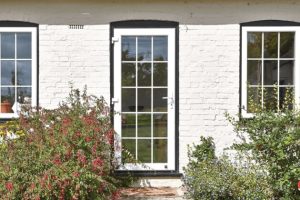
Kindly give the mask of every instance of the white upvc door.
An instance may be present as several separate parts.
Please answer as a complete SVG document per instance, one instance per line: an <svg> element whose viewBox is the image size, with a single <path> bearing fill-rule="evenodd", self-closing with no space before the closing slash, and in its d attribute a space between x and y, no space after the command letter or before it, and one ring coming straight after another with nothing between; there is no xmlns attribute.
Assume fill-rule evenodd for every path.
<svg viewBox="0 0 300 200"><path fill-rule="evenodd" d="M146 29L138 28L115 28L112 40L114 44L114 94L112 100L115 112L114 119L114 128L117 134L116 141L116 157L121 165L120 170L175 170L175 28L169 28ZM129 160L125 161L124 157L131 157L138 160L139 164L135 164Z"/></svg>

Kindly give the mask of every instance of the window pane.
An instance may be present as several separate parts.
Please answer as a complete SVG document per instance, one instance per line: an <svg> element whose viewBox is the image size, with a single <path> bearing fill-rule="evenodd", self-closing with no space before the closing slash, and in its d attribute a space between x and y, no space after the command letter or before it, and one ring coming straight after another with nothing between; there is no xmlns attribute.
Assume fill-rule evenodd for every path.
<svg viewBox="0 0 300 200"><path fill-rule="evenodd" d="M280 95L279 103L280 109L291 109L293 108L294 100L295 96L294 98L294 88L290 87L281 87L279 91L279 97Z"/></svg>
<svg viewBox="0 0 300 200"><path fill-rule="evenodd" d="M153 37L153 59L156 61L167 61L168 59L168 40L167 36L155 36L157 37Z"/></svg>
<svg viewBox="0 0 300 200"><path fill-rule="evenodd" d="M262 88L260 87L248 87L247 92L247 112L251 113L255 113L261 110L262 106L261 102L262 96Z"/></svg>
<svg viewBox="0 0 300 200"><path fill-rule="evenodd" d="M278 70L277 61L264 61L264 85L271 85L278 84Z"/></svg>
<svg viewBox="0 0 300 200"><path fill-rule="evenodd" d="M251 85L261 85L262 73L262 63L263 62L259 61L250 60L249 62L248 60L247 73L248 79L248 83Z"/></svg>
<svg viewBox="0 0 300 200"><path fill-rule="evenodd" d="M266 87L268 88L264 88L264 108L267 110L273 111L277 111L277 107L278 101L277 103L278 95L277 88L275 87Z"/></svg>
<svg viewBox="0 0 300 200"><path fill-rule="evenodd" d="M134 114L122 114L122 137L135 137L136 135L136 115Z"/></svg>
<svg viewBox="0 0 300 200"><path fill-rule="evenodd" d="M277 58L278 48L278 35L277 31L276 33L269 32L265 32L264 35L264 58Z"/></svg>
<svg viewBox="0 0 300 200"><path fill-rule="evenodd" d="M294 69L294 61L280 61L280 85L293 85L294 83L293 79Z"/></svg>
<svg viewBox="0 0 300 200"><path fill-rule="evenodd" d="M1 85L15 85L15 62L13 61L2 60L1 63Z"/></svg>
<svg viewBox="0 0 300 200"><path fill-rule="evenodd" d="M153 89L154 96L153 97L153 110L156 112L167 112L167 109L168 99L163 99L163 97L167 97L167 89Z"/></svg>
<svg viewBox="0 0 300 200"><path fill-rule="evenodd" d="M31 61L17 61L17 84L20 85L31 85Z"/></svg>
<svg viewBox="0 0 300 200"><path fill-rule="evenodd" d="M167 114L153 114L153 118L154 122L153 127L153 137L167 137L167 129L168 123L167 124L168 117L167 119Z"/></svg>
<svg viewBox="0 0 300 200"><path fill-rule="evenodd" d="M153 162L156 163L166 163L167 161L167 140L165 139L155 139L153 144Z"/></svg>
<svg viewBox="0 0 300 200"><path fill-rule="evenodd" d="M138 114L138 137L151 137L151 114Z"/></svg>
<svg viewBox="0 0 300 200"><path fill-rule="evenodd" d="M23 58L30 59L31 57L31 33L17 33L17 58Z"/></svg>
<svg viewBox="0 0 300 200"><path fill-rule="evenodd" d="M18 87L17 90L17 94L18 102L22 104L31 104L31 87Z"/></svg>
<svg viewBox="0 0 300 200"><path fill-rule="evenodd" d="M143 112L147 112L151 111L151 89L149 89L139 88L138 91L138 111Z"/></svg>
<svg viewBox="0 0 300 200"><path fill-rule="evenodd" d="M1 112L4 113L13 113L12 106L14 105L15 99L15 88L13 87L2 87L1 90Z"/></svg>
<svg viewBox="0 0 300 200"><path fill-rule="evenodd" d="M138 64L138 86L151 86L151 63L144 63L142 64Z"/></svg>
<svg viewBox="0 0 300 200"><path fill-rule="evenodd" d="M7 59L11 58L15 58L15 33L1 33L1 58Z"/></svg>
<svg viewBox="0 0 300 200"><path fill-rule="evenodd" d="M125 61L135 61L136 59L136 37L123 36L122 39L122 60Z"/></svg>
<svg viewBox="0 0 300 200"><path fill-rule="evenodd" d="M127 163L134 162L134 161L136 158L136 140L134 139L122 139L122 161L124 162L126 158Z"/></svg>
<svg viewBox="0 0 300 200"><path fill-rule="evenodd" d="M135 64L131 63L123 63L122 66L122 86L135 86L136 84L136 73Z"/></svg>
<svg viewBox="0 0 300 200"><path fill-rule="evenodd" d="M247 34L248 46L247 44L248 54L248 58L261 58L262 56L261 52L262 46L262 33L260 32L250 32Z"/></svg>
<svg viewBox="0 0 300 200"><path fill-rule="evenodd" d="M280 35L280 57L283 58L294 58L294 37L295 33L293 32L281 32Z"/></svg>
<svg viewBox="0 0 300 200"><path fill-rule="evenodd" d="M153 66L153 85L156 86L167 86L168 77L167 70L167 63L155 63Z"/></svg>
<svg viewBox="0 0 300 200"><path fill-rule="evenodd" d="M122 91L122 112L135 112L136 108L135 102L136 98L136 92L134 88L129 88L131 89L125 88L127 89L123 88Z"/></svg>
<svg viewBox="0 0 300 200"><path fill-rule="evenodd" d="M139 139L138 142L138 161L140 161L146 163L151 163L151 141L149 138L148 140L144 139Z"/></svg>
<svg viewBox="0 0 300 200"><path fill-rule="evenodd" d="M151 56L152 58L151 51L151 37L147 37L141 36L142 37L138 37L138 60L141 61L151 61Z"/></svg>

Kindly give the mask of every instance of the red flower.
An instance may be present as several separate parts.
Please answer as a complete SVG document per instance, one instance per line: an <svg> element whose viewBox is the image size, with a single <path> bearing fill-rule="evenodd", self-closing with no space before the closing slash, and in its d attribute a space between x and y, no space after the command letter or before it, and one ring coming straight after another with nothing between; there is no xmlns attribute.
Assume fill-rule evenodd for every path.
<svg viewBox="0 0 300 200"><path fill-rule="evenodd" d="M86 164L87 160L86 161L86 156L84 155L82 151L78 150L77 155L77 159L80 163L85 164Z"/></svg>
<svg viewBox="0 0 300 200"><path fill-rule="evenodd" d="M65 191L63 187L60 191L59 200L64 200L65 198L64 199L65 195Z"/></svg>
<svg viewBox="0 0 300 200"><path fill-rule="evenodd" d="M8 191L12 191L13 189L13 183L11 182L7 182L5 185L5 186Z"/></svg>
<svg viewBox="0 0 300 200"><path fill-rule="evenodd" d="M75 134L76 137L81 137L81 132L79 131L78 130Z"/></svg>
<svg viewBox="0 0 300 200"><path fill-rule="evenodd" d="M298 189L300 192L300 179L298 182Z"/></svg>
<svg viewBox="0 0 300 200"><path fill-rule="evenodd" d="M62 131L64 135L67 135L68 131L68 127L71 123L71 119L67 118L64 118L62 121Z"/></svg>
<svg viewBox="0 0 300 200"><path fill-rule="evenodd" d="M85 116L83 119L83 120L86 126L87 125L92 125L93 124L93 120L92 117L88 116Z"/></svg>
<svg viewBox="0 0 300 200"><path fill-rule="evenodd" d="M106 136L109 144L112 145L114 142L114 134L113 130L111 130L107 132Z"/></svg>
<svg viewBox="0 0 300 200"><path fill-rule="evenodd" d="M74 172L72 173L75 178L76 176L76 178L80 176L80 173L78 172Z"/></svg>
<svg viewBox="0 0 300 200"><path fill-rule="evenodd" d="M35 188L35 183L32 183L30 187L31 190L34 190Z"/></svg>
<svg viewBox="0 0 300 200"><path fill-rule="evenodd" d="M61 165L62 163L60 157L60 155L56 154L54 157L53 163L56 165Z"/></svg>
<svg viewBox="0 0 300 200"><path fill-rule="evenodd" d="M42 188L45 188L46 184L46 183L48 179L49 178L47 174L44 174L42 178L41 177L39 181Z"/></svg>
<svg viewBox="0 0 300 200"><path fill-rule="evenodd" d="M97 152L98 147L97 143L95 143L92 148L92 153L94 156Z"/></svg>
<svg viewBox="0 0 300 200"><path fill-rule="evenodd" d="M116 200L120 199L121 196L120 191L116 190L118 191L113 192L111 198L112 200Z"/></svg>
<svg viewBox="0 0 300 200"><path fill-rule="evenodd" d="M99 127L95 127L94 130L96 132L100 132L101 130L101 128Z"/></svg>
<svg viewBox="0 0 300 200"><path fill-rule="evenodd" d="M71 119L67 118L64 118L62 121L63 125L67 125L66 126L70 124L71 123Z"/></svg>
<svg viewBox="0 0 300 200"><path fill-rule="evenodd" d="M92 160L92 166L94 170L97 169L101 168L103 164L103 160L101 158L97 157L96 159Z"/></svg>
<svg viewBox="0 0 300 200"><path fill-rule="evenodd" d="M90 142L92 140L91 137L87 137L89 136L85 137L85 141L88 142Z"/></svg>

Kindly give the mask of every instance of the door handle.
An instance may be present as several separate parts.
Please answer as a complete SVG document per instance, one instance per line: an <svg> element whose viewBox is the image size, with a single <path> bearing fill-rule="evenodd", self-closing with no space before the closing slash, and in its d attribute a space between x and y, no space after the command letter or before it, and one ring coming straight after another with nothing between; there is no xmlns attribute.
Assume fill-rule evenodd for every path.
<svg viewBox="0 0 300 200"><path fill-rule="evenodd" d="M162 97L163 100L168 100L168 104L169 104L171 109L173 109L174 102L174 98L172 97Z"/></svg>

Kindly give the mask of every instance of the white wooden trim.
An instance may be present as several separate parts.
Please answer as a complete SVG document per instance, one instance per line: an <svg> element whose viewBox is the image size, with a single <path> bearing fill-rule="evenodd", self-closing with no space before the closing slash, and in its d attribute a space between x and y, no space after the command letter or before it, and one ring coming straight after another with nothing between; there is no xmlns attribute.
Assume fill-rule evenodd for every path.
<svg viewBox="0 0 300 200"><path fill-rule="evenodd" d="M0 33L10 32L17 33L30 32L31 34L31 52L32 58L30 59L21 59L24 60L31 60L31 81L32 79L31 86L31 106L37 106L37 28L35 27L0 27ZM17 118L19 114L15 113L0 113L0 119L7 118ZM12 60L16 60L16 58L14 59L9 59Z"/></svg>
<svg viewBox="0 0 300 200"><path fill-rule="evenodd" d="M242 53L241 60L242 58L241 65L242 74L241 77L242 77L241 84L241 93L242 97L241 104L241 113L244 118L246 118L253 117L253 113L247 113L247 33L250 32L295 32L295 40L294 45L295 43L294 52L294 81L295 99L296 107L300 108L299 107L300 99L300 80L299 76L297 76L300 72L300 60L299 62L300 57L299 53L300 53L298 49L300 48L300 27L290 26L292 27L272 26L268 27L254 26L250 26L248 27L242 27L242 42L241 47ZM277 58L273 60L278 60L278 58Z"/></svg>
<svg viewBox="0 0 300 200"><path fill-rule="evenodd" d="M114 38L118 38L118 42L114 42L114 98L119 99L119 103L114 104L114 109L116 113L114 117L114 126L117 136L115 141L116 149L119 149L115 154L120 165L121 163L121 153L120 149L121 143L121 134L120 136L121 128L121 114L121 101L122 103L121 94L121 36L168 36L168 87L168 97L173 97L173 106L170 105L171 102L168 103L168 140L167 138L168 146L167 145L168 153L168 159L167 163L154 163L132 164L129 163L121 166L120 170L138 170L142 171L157 170L175 170L175 28L155 28L151 29L137 28L125 28L127 29L119 28L121 29L116 28L114 31Z"/></svg>

